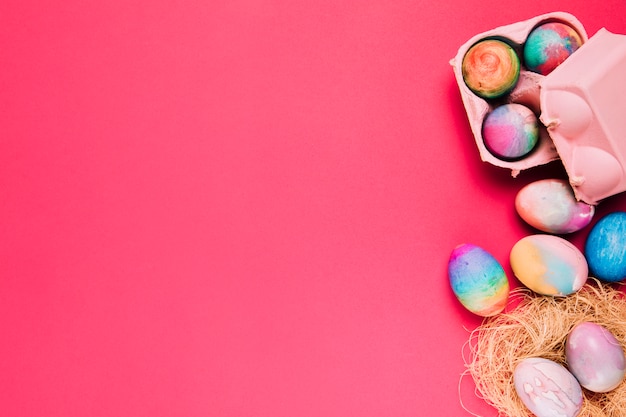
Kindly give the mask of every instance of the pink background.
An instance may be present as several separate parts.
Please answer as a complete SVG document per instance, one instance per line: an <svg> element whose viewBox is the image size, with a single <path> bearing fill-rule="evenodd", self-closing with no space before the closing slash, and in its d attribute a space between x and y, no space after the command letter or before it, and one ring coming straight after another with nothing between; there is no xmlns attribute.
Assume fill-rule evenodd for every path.
<svg viewBox="0 0 626 417"><path fill-rule="evenodd" d="M506 2L490 0L436 2L382 0L330 1L229 0L225 1L65 1L3 0L0 4L0 402L1 416L274 416L464 416L458 393L464 341L480 320L461 308L448 287L446 265L452 247L467 241L489 249L510 273L507 253L518 239L534 232L517 218L512 201L522 184L562 172L557 163L511 178L508 171L480 163L449 63L461 44L479 32L560 9L578 17L591 36L601 27L626 34L626 4L623 0ZM471 382L461 384L461 394L470 410L489 417L494 412L473 395ZM599 215L626 207L623 194L599 205ZM570 237L581 248L587 229Z"/></svg>

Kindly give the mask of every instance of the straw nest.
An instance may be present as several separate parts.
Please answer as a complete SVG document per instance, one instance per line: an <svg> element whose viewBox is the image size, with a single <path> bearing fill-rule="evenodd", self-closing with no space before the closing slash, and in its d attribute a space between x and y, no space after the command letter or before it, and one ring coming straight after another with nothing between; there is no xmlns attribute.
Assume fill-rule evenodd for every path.
<svg viewBox="0 0 626 417"><path fill-rule="evenodd" d="M586 321L593 322L603 326L613 333L622 346L626 346L626 299L620 290L591 278L581 290L567 297L553 297L537 295L524 288L517 288L511 292L510 304L517 307L493 317L486 318L479 327L472 331L464 349L465 375L470 374L476 385L475 393L496 409L500 416L515 417L533 416L517 396L513 381L513 371L518 362L529 357L541 357L552 360L565 366L565 342L572 328L579 323ZM626 383L622 382L615 390L607 393L595 393L583 389L584 401L580 417L624 417L626 413Z"/></svg>

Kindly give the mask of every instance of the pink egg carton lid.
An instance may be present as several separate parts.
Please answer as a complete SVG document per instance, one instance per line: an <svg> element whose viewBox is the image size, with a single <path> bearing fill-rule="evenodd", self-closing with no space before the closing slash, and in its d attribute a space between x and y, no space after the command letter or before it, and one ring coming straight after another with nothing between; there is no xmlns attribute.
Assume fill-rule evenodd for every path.
<svg viewBox="0 0 626 417"><path fill-rule="evenodd" d="M596 204L607 197L626 191L626 35L614 34L602 28L540 83L541 122L545 125L569 177L569 181L577 198L589 204Z"/></svg>

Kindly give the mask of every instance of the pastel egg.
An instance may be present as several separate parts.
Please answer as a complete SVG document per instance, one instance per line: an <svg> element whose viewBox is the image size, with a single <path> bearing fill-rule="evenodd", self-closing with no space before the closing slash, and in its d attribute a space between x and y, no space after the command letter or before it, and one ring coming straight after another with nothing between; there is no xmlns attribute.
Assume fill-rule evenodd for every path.
<svg viewBox="0 0 626 417"><path fill-rule="evenodd" d="M539 123L535 114L527 107L523 105L514 103L497 106L494 110L487 114L482 127L482 134L484 143L487 149L495 156L504 160L514 160L522 158L530 153L537 145L539 138Z"/></svg>
<svg viewBox="0 0 626 417"><path fill-rule="evenodd" d="M542 231L554 234L565 234L575 232L582 229L590 223L595 212L595 207L586 203L577 201L572 188L566 180L556 179L546 179L533 182L522 188L518 193L515 200L515 208L520 217L531 226Z"/></svg>
<svg viewBox="0 0 626 417"><path fill-rule="evenodd" d="M566 360L569 369L583 387L591 391L600 393L612 391L622 382L626 373L626 362L622 346L611 332L605 328L597 324L589 322L582 322L573 328L567 338L566 345Z"/></svg>
<svg viewBox="0 0 626 417"><path fill-rule="evenodd" d="M532 357L521 360L515 368L513 377L515 389L520 399L529 410L537 417L576 417L582 408L583 400L582 388L574 376L563 366L553 361L543 358Z"/></svg>
<svg viewBox="0 0 626 417"><path fill-rule="evenodd" d="M593 226L586 240L584 249L591 275L604 281L611 282L617 282L626 279L626 212L614 212L603 217Z"/></svg>
<svg viewBox="0 0 626 417"><path fill-rule="evenodd" d="M456 247L452 252L449 259L448 270L450 284L455 295L463 306L474 314L486 317L495 315L501 312L506 305L509 293L509 283L504 270L500 264L490 253L478 246L471 244L463 244Z"/></svg>
<svg viewBox="0 0 626 417"><path fill-rule="evenodd" d="M520 72L520 61L516 53L510 45L503 41L495 39L485 39L473 45L464 56L461 69L464 80L469 89L480 97L488 99L500 97L508 92L514 87L518 80Z"/></svg>
<svg viewBox="0 0 626 417"><path fill-rule="evenodd" d="M588 265L582 253L572 243L558 236L537 234L523 237L512 248L510 254L510 263L514 274L522 284L538 294L556 296L566 296L579 290L585 283L588 277Z"/></svg>
<svg viewBox="0 0 626 417"><path fill-rule="evenodd" d="M582 45L582 40L579 34L570 26L566 24L558 22L550 22L541 25L532 30L524 44L523 53L525 66L531 71L544 75L548 75L551 72Z"/></svg>

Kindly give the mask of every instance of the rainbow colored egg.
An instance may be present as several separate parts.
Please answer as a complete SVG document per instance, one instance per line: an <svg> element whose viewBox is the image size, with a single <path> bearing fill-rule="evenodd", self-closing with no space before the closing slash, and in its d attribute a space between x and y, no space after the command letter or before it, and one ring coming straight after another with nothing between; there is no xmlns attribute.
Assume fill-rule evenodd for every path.
<svg viewBox="0 0 626 417"><path fill-rule="evenodd" d="M482 130L483 141L487 149L495 156L504 160L517 160L526 156L536 147L539 141L539 123L535 114L527 107L523 105L515 103L502 105L497 107L487 115L483 123Z"/></svg>
<svg viewBox="0 0 626 417"><path fill-rule="evenodd" d="M448 265L448 270L450 285L456 297L464 307L473 313L485 317L492 316L498 314L505 308L509 293L509 283L504 270L498 261L490 253L478 246L468 243L457 246L451 253Z"/></svg>
<svg viewBox="0 0 626 417"><path fill-rule="evenodd" d="M495 39L485 39L473 45L464 56L461 69L465 83L472 92L482 98L491 99L499 97L509 92L517 83L520 72L520 60L513 48L506 42Z"/></svg>
<svg viewBox="0 0 626 417"><path fill-rule="evenodd" d="M549 22L541 25L532 30L524 44L523 53L525 67L532 71L546 76L564 61L582 45L582 40L578 32L569 25L559 22Z"/></svg>
<svg viewBox="0 0 626 417"><path fill-rule="evenodd" d="M577 201L572 188L566 180L560 179L545 179L529 183L518 192L515 201L515 207L518 214L525 222L539 230L554 234L564 234L576 232L588 225L593 218L595 211L595 207L581 201Z"/></svg>
<svg viewBox="0 0 626 417"><path fill-rule="evenodd" d="M537 234L523 237L512 248L510 254L510 264L514 274L522 284L538 294L556 296L566 296L577 292L586 282L588 278L588 265L585 258L578 248L568 241L560 237L552 235Z"/></svg>

